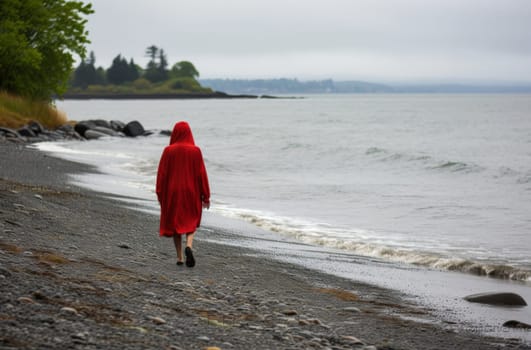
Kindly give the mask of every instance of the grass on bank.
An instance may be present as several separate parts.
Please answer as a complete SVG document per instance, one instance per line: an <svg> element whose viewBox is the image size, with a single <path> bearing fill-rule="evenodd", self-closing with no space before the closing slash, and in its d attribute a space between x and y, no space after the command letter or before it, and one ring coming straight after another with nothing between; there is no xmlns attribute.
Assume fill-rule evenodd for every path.
<svg viewBox="0 0 531 350"><path fill-rule="evenodd" d="M53 105L48 102L42 101L37 101L17 96L4 92L0 92L0 126L14 129L22 127L32 121L37 121L45 127L49 129L54 129L68 122L64 113L56 109Z"/></svg>
<svg viewBox="0 0 531 350"><path fill-rule="evenodd" d="M185 94L194 93L201 94L213 92L211 88L201 86L194 78L176 78L158 83L152 83L144 78L140 78L132 82L119 85L90 85L85 88L75 87L70 88L66 93L74 95L79 93L84 94L88 93L101 94Z"/></svg>

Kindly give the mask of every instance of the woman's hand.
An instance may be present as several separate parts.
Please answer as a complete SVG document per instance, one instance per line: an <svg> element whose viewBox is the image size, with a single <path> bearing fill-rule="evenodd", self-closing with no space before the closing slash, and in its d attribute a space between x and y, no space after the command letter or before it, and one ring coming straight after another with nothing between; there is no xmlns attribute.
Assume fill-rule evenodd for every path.
<svg viewBox="0 0 531 350"><path fill-rule="evenodd" d="M210 202L202 202L202 207L208 209L210 208Z"/></svg>

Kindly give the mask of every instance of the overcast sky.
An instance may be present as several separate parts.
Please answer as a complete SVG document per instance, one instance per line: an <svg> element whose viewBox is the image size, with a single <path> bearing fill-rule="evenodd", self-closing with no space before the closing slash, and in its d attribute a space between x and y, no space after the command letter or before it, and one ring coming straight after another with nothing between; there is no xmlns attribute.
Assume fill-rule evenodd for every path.
<svg viewBox="0 0 531 350"><path fill-rule="evenodd" d="M296 78L303 80L332 78L336 80L362 80L380 82L531 82L531 0L260 0L91 0L95 13L89 17L88 29L92 43L88 48L96 53L97 65L108 67L115 56L120 53L144 66L147 61L144 48L153 44L164 49L171 64L185 59L193 62L203 78Z"/></svg>

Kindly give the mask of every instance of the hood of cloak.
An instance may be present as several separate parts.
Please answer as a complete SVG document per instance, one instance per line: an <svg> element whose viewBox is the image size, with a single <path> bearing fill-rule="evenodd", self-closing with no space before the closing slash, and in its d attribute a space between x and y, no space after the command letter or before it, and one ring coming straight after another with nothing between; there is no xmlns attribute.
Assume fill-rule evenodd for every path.
<svg viewBox="0 0 531 350"><path fill-rule="evenodd" d="M176 123L173 129L170 139L170 145L174 144L175 143L185 143L193 145L195 145L194 139L189 124L186 122L182 121L177 123Z"/></svg>

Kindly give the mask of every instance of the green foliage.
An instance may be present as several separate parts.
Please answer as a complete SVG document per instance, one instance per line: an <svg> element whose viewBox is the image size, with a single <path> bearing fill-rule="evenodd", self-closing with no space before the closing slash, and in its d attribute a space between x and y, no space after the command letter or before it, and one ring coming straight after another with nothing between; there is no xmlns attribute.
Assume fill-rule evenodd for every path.
<svg viewBox="0 0 531 350"><path fill-rule="evenodd" d="M95 67L95 63L96 59L94 53L95 52L91 52L89 58L86 60L82 60L80 64L74 72L72 80L71 85L75 87L87 88L87 86L92 85L101 85L105 84L105 73L100 66L97 70Z"/></svg>
<svg viewBox="0 0 531 350"><path fill-rule="evenodd" d="M167 68L168 64L166 56L163 49L159 49L156 45L150 45L146 50L146 55L151 58L147 65L146 69L144 73L144 77L151 82L155 83L164 81L168 79L168 72ZM157 63L156 58L159 58Z"/></svg>
<svg viewBox="0 0 531 350"><path fill-rule="evenodd" d="M89 43L88 33L85 29L86 20L83 16L93 13L91 6L80 1L54 0L0 0L0 89L16 94L27 96L32 98L49 100L54 93L60 95L65 92L74 60L74 53L84 58L85 52L85 44Z"/></svg>
<svg viewBox="0 0 531 350"><path fill-rule="evenodd" d="M186 90L191 91L196 90L201 88L201 85L194 78L188 77L182 77L180 78L175 78L169 81L168 80L167 86L174 90Z"/></svg>
<svg viewBox="0 0 531 350"><path fill-rule="evenodd" d="M107 71L107 79L110 83L115 84L122 84L126 82L130 82L135 80L139 78L139 73L135 64L132 58L128 64L126 59L121 57L120 53L113 61L111 67Z"/></svg>
<svg viewBox="0 0 531 350"><path fill-rule="evenodd" d="M173 65L171 70L170 75L173 78L180 78L187 77L196 79L199 77L199 73L195 67L191 62L187 61L181 61Z"/></svg>

